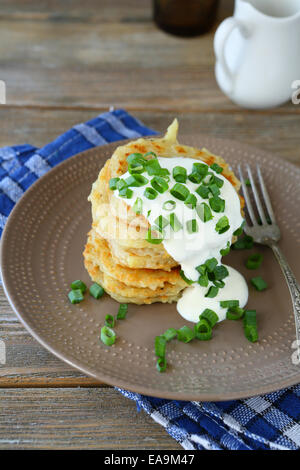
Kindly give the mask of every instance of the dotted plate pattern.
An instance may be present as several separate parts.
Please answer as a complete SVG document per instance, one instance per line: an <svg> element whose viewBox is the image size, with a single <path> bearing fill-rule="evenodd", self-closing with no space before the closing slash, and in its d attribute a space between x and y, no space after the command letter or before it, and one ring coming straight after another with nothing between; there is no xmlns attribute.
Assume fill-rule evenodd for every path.
<svg viewBox="0 0 300 470"><path fill-rule="evenodd" d="M174 341L167 345L167 360L169 365L166 373L160 375L155 368L154 337L172 326L178 328L188 323L179 316L174 305L155 304L148 306L129 305L128 319L117 323L115 328L118 338L114 346L108 347L101 343L99 337L105 314L117 314L118 304L107 295L98 301L86 294L84 302L71 306L67 297L70 283L75 279L82 279L90 286L91 282L84 268L82 253L91 223L91 210L87 198L100 169L120 142L83 152L69 159L53 169L31 187L17 204L9 218L2 237L1 252L2 279L7 296L18 317L33 336L50 351L71 365L101 381L147 395L185 400L224 400L241 398L269 392L300 382L300 367L292 364L292 344L295 339L294 317L289 292L278 264L271 251L265 247L254 247L265 256L260 272L246 270L244 263L250 252L234 252L226 258L226 263L239 269L247 279L260 274L270 286L266 292L258 293L250 288L249 308L254 308L258 311L259 343L251 344L245 339L241 322L223 322L214 329L214 338L208 342L193 342L187 345ZM300 195L300 170L294 166L260 150L234 142L206 136L187 136L182 140L198 147L204 147L222 156L236 169L238 163L249 163L254 170L257 163L261 166L282 234L281 246L296 276L300 279L300 224L299 217Z"/></svg>

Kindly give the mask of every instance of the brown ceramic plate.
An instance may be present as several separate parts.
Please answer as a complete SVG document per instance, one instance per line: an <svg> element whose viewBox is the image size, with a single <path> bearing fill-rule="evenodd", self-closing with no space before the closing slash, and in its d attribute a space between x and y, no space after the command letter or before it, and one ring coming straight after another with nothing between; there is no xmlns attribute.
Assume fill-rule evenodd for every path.
<svg viewBox="0 0 300 470"><path fill-rule="evenodd" d="M250 288L249 308L254 308L258 311L259 342L253 345L245 339L241 322L226 321L215 327L212 341L184 344L174 341L168 344L167 351L168 368L166 373L158 374L153 350L154 338L171 326L176 328L188 323L177 314L175 305L154 304L150 306L130 305L127 320L119 322L116 328L118 339L113 347L107 347L99 341L100 330L106 314L116 314L119 305L107 295L98 301L86 295L86 299L79 305L70 305L67 296L71 280L80 279L91 284L84 267L82 253L91 221L91 212L87 197L100 169L119 142L79 154L54 168L30 188L16 206L9 218L2 237L1 256L2 278L7 296L17 315L33 336L50 351L66 362L101 381L133 391L154 396L186 400L225 400L246 397L269 392L300 382L300 368L292 364L291 359L295 330L292 306L288 290L278 265L269 249L257 246L254 251L263 252L265 262L257 274L244 268L244 261L251 252L234 252L227 257L226 262L238 268L248 280L258 274L267 280L270 289L260 294ZM235 170L238 163L261 164L282 232L281 246L297 277L300 278L300 225L299 218L300 196L300 172L297 168L262 151L237 143L205 136L186 136L182 141L200 147L204 146L225 158Z"/></svg>

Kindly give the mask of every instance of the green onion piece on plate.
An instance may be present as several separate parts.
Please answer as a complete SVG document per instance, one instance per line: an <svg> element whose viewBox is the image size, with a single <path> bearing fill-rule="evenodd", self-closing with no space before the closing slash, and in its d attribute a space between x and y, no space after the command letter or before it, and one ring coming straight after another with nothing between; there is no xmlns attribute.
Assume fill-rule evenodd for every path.
<svg viewBox="0 0 300 470"><path fill-rule="evenodd" d="M199 340L204 341L210 340L212 336L212 328L210 324L205 318L201 318L198 323L194 326L195 337Z"/></svg>
<svg viewBox="0 0 300 470"><path fill-rule="evenodd" d="M232 247L235 250L242 250L249 249L253 248L254 241L252 237L247 235L243 235L245 236L240 238L232 245Z"/></svg>
<svg viewBox="0 0 300 470"><path fill-rule="evenodd" d="M241 236L243 234L244 224L245 226L245 221L243 221L242 225L235 231L234 231L233 235L236 236Z"/></svg>
<svg viewBox="0 0 300 470"><path fill-rule="evenodd" d="M174 178L176 182L183 183L185 183L187 178L187 172L185 168L180 166L177 166L173 168L173 178Z"/></svg>
<svg viewBox="0 0 300 470"><path fill-rule="evenodd" d="M187 343L194 339L195 337L195 331L192 329L186 326L184 326L178 330L177 331L177 339L182 342Z"/></svg>
<svg viewBox="0 0 300 470"><path fill-rule="evenodd" d="M130 164L128 167L128 172L131 174L140 174L144 172L145 170L144 165L140 163L133 163L135 164Z"/></svg>
<svg viewBox="0 0 300 470"><path fill-rule="evenodd" d="M105 292L103 288L97 283L93 283L89 290L90 294L91 295L96 299L98 299L103 296L104 292Z"/></svg>
<svg viewBox="0 0 300 470"><path fill-rule="evenodd" d="M225 208L225 200L217 196L215 196L209 199L209 204L211 208L213 211L218 213L220 212L224 212Z"/></svg>
<svg viewBox="0 0 300 470"><path fill-rule="evenodd" d="M141 153L131 153L127 158L127 163L130 165L135 165L140 164L144 165L148 162L147 161L143 156Z"/></svg>
<svg viewBox="0 0 300 470"><path fill-rule="evenodd" d="M208 272L213 272L217 266L218 262L216 258L212 258L207 260L206 259L205 265L207 269Z"/></svg>
<svg viewBox="0 0 300 470"><path fill-rule="evenodd" d="M128 304L123 304L125 303L121 304L120 303L117 315L117 320L121 320L125 319L128 311Z"/></svg>
<svg viewBox="0 0 300 470"><path fill-rule="evenodd" d="M162 336L156 336L155 339L155 355L158 357L164 358L165 357L166 343L166 339Z"/></svg>
<svg viewBox="0 0 300 470"><path fill-rule="evenodd" d="M247 339L251 342L256 342L258 339L257 323L256 316L256 311L254 310L246 310L244 314L243 322L244 328L244 332Z"/></svg>
<svg viewBox="0 0 300 470"><path fill-rule="evenodd" d="M113 328L115 325L115 318L111 315L109 314L105 316L105 326L110 327L108 328Z"/></svg>
<svg viewBox="0 0 300 470"><path fill-rule="evenodd" d="M76 304L82 302L84 299L83 292L80 290L82 289L73 289L68 293L68 297L70 301L72 304Z"/></svg>
<svg viewBox="0 0 300 470"><path fill-rule="evenodd" d="M245 310L239 307L233 307L227 310L226 317L228 320L238 320L244 317Z"/></svg>
<svg viewBox="0 0 300 470"><path fill-rule="evenodd" d="M253 286L254 286L257 291L262 291L264 290L268 287L266 282L259 276L251 279L251 282Z"/></svg>
<svg viewBox="0 0 300 470"><path fill-rule="evenodd" d="M118 180L116 184L116 189L120 190L119 191L127 187L127 185L125 181L126 180L120 179L119 178L119 182Z"/></svg>
<svg viewBox="0 0 300 470"><path fill-rule="evenodd" d="M202 184L196 190L197 194L198 194L204 199L208 199L210 192L209 187L206 186Z"/></svg>
<svg viewBox="0 0 300 470"><path fill-rule="evenodd" d="M246 267L251 270L253 270L258 269L261 265L263 260L263 256L261 254L257 253L249 256L246 262Z"/></svg>
<svg viewBox="0 0 300 470"><path fill-rule="evenodd" d="M209 323L212 329L219 320L219 318L218 316L213 310L209 309L205 309L201 314L199 317L199 320L204 319Z"/></svg>
<svg viewBox="0 0 300 470"><path fill-rule="evenodd" d="M103 326L101 329L100 338L103 343L108 346L112 346L115 342L116 338L116 334L115 334L114 330L107 326Z"/></svg>
<svg viewBox="0 0 300 470"><path fill-rule="evenodd" d="M216 266L214 270L213 269L215 280L219 280L219 281L224 279L225 278L229 276L229 272L227 268L223 265L218 265L220 266Z"/></svg>
<svg viewBox="0 0 300 470"><path fill-rule="evenodd" d="M156 365L157 370L161 373L165 371L167 367L167 363L165 357L163 358L158 358Z"/></svg>
<svg viewBox="0 0 300 470"><path fill-rule="evenodd" d="M80 289L83 294L86 291L87 287L85 283L82 281L80 280L76 280L72 282L70 286L72 290Z"/></svg>
<svg viewBox="0 0 300 470"><path fill-rule="evenodd" d="M227 242L226 248L220 250L220 254L223 256L225 256L229 254L230 250L230 242Z"/></svg>
<svg viewBox="0 0 300 470"><path fill-rule="evenodd" d="M174 328L169 328L164 332L162 336L164 337L167 342L168 342L177 337L177 330Z"/></svg>
<svg viewBox="0 0 300 470"><path fill-rule="evenodd" d="M148 179L143 176L144 175L138 174L132 174L127 178L126 177L125 181L128 187L140 187L145 185L148 183Z"/></svg>
<svg viewBox="0 0 300 470"><path fill-rule="evenodd" d="M218 186L215 183L208 186L208 188L214 197L216 197L220 195L220 190Z"/></svg>

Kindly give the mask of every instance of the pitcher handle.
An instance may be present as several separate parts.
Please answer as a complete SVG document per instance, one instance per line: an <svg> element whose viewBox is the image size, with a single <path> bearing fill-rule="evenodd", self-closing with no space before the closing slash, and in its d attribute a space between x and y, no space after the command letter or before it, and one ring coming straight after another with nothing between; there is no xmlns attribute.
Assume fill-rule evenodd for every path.
<svg viewBox="0 0 300 470"><path fill-rule="evenodd" d="M217 61L219 62L231 86L230 94L232 93L234 86L235 74L231 72L226 61L225 56L225 48L229 37L232 32L235 28L239 28L239 29L243 34L243 29L238 21L233 17L229 17L222 22L218 28L215 34L214 41L214 48Z"/></svg>

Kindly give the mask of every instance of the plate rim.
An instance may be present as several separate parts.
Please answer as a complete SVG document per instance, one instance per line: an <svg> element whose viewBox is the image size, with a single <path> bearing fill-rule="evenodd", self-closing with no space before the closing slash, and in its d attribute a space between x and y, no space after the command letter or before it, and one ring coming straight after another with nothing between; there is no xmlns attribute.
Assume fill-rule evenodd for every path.
<svg viewBox="0 0 300 470"><path fill-rule="evenodd" d="M28 324L26 320L16 307L13 298L14 293L11 293L6 283L6 270L7 268L3 262L5 255L5 247L9 242L9 231L19 207L23 204L33 191L34 191L48 179L50 179L65 166L69 165L72 160L81 158L88 154L94 154L97 150L104 151L107 149L114 149L133 140L131 138L110 143L80 152L68 158L51 169L31 185L17 202L9 215L2 234L0 246L0 271L4 292L10 305L17 317L25 328L43 347L61 360L77 370L101 382L119 388L123 388L138 394L149 395L149 391L145 386L134 385L134 390L128 388L128 384L121 379L117 380L108 376L104 373L96 373L87 366L83 365L79 361L66 357L65 354L52 347L43 336L41 336ZM203 401L222 401L242 399L269 393L291 386L295 385L300 382L300 367L299 370L299 376L295 375L294 379L282 379L272 386L266 385L250 389L246 396L243 392L215 394L184 392L175 392L163 390L162 392L156 392L151 390L151 396L159 398L174 399L188 401L192 400ZM269 152L251 145L230 139L224 139L210 135L198 134L197 139L203 137L234 145L238 144L240 148L250 151L256 150L266 155L273 160L280 161L291 170L295 171L300 175L300 167ZM188 139L192 134L186 134L181 137ZM155 136L151 136L147 138L152 138Z"/></svg>

